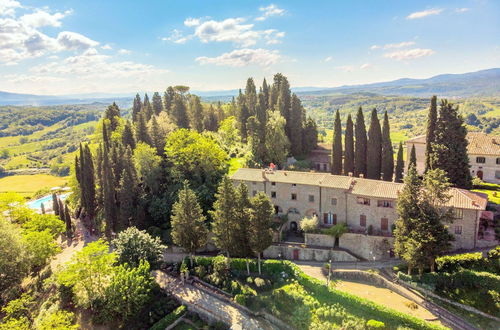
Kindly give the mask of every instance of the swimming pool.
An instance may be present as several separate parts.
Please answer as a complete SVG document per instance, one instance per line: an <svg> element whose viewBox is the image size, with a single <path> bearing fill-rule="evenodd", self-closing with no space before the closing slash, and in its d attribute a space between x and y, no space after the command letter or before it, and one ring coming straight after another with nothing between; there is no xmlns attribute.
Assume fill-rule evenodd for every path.
<svg viewBox="0 0 500 330"><path fill-rule="evenodd" d="M40 210L41 209L41 205L43 202L45 209L52 209L52 195L48 195L33 201L28 202L27 205L28 207L36 210ZM65 200L69 195L69 193L65 193L67 194L62 194L58 196L61 200Z"/></svg>

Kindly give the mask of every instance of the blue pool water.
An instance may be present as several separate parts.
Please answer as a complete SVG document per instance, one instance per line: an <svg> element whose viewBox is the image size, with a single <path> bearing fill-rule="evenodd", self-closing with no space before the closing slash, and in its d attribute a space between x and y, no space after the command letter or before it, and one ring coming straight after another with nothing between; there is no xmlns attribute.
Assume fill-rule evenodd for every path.
<svg viewBox="0 0 500 330"><path fill-rule="evenodd" d="M48 195L41 198L27 203L27 207L38 210L41 209L41 204L43 203L46 209L47 208L52 208L52 195ZM58 196L61 200L65 200L69 195L69 193L65 193L67 194L62 194Z"/></svg>

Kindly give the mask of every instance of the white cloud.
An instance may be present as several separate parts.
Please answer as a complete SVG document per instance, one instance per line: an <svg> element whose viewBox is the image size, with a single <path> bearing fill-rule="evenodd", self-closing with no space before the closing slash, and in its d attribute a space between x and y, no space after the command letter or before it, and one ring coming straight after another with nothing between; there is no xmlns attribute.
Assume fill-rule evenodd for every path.
<svg viewBox="0 0 500 330"><path fill-rule="evenodd" d="M463 8L458 8L454 10L458 13L464 13L470 10L470 8L465 8L465 7Z"/></svg>
<svg viewBox="0 0 500 330"><path fill-rule="evenodd" d="M383 49L388 49L403 48L415 45L415 42L413 41L406 41L404 42L396 43L381 45L373 45L369 48L372 50Z"/></svg>
<svg viewBox="0 0 500 330"><path fill-rule="evenodd" d="M109 44L104 44L106 45L101 46L101 49L106 50L111 50L112 48L113 47Z"/></svg>
<svg viewBox="0 0 500 330"><path fill-rule="evenodd" d="M225 53L217 57L200 57L196 58L196 61L203 65L208 64L213 64L221 66L241 67L251 65L269 66L280 62L282 58L278 51L274 50L260 49L247 49L238 49L228 53Z"/></svg>
<svg viewBox="0 0 500 330"><path fill-rule="evenodd" d="M183 44L187 41L191 39L194 36L192 35L184 36L180 30L174 29L169 37L163 37L162 40L165 41L171 41L178 44Z"/></svg>
<svg viewBox="0 0 500 330"><path fill-rule="evenodd" d="M327 56L324 60L324 62L331 62L333 59L333 57L331 56Z"/></svg>
<svg viewBox="0 0 500 330"><path fill-rule="evenodd" d="M192 27L200 25L200 19L196 18L188 18L184 21L184 25L188 27Z"/></svg>
<svg viewBox="0 0 500 330"><path fill-rule="evenodd" d="M120 54L125 55L131 54L131 51L126 49L121 49L117 52Z"/></svg>
<svg viewBox="0 0 500 330"><path fill-rule="evenodd" d="M341 70L345 72L352 72L354 69L354 67L350 65L344 65L342 66L337 66L336 68Z"/></svg>
<svg viewBox="0 0 500 330"><path fill-rule="evenodd" d="M248 47L256 44L258 40L263 39L265 40L267 44L275 44L280 42L280 39L284 37L285 33L274 29L262 30L253 30L254 24L243 24L246 20L243 18L230 18L220 21L211 20L200 23L195 29L194 36L198 37L203 43L214 42L232 42L242 47Z"/></svg>
<svg viewBox="0 0 500 330"><path fill-rule="evenodd" d="M13 0L0 0L0 16L14 16L16 8L22 8L20 2Z"/></svg>
<svg viewBox="0 0 500 330"><path fill-rule="evenodd" d="M61 24L61 19L62 19L73 12L71 10L65 11L67 12L61 13L57 12L53 14L51 14L44 10L38 9L33 13L27 14L20 17L20 21L26 25L34 28L48 26L56 27L60 27L62 23Z"/></svg>
<svg viewBox="0 0 500 330"><path fill-rule="evenodd" d="M432 55L436 52L431 49L426 49L416 48L414 49L404 50L392 52L384 54L384 57L399 60L411 60Z"/></svg>
<svg viewBox="0 0 500 330"><path fill-rule="evenodd" d="M436 9L430 9L422 11L416 12L410 14L405 18L410 19L417 19L422 18L433 15L437 15L441 13L444 10L442 9L434 8Z"/></svg>
<svg viewBox="0 0 500 330"><path fill-rule="evenodd" d="M369 48L372 50L380 49L382 47L378 45L373 45Z"/></svg>
<svg viewBox="0 0 500 330"><path fill-rule="evenodd" d="M84 50L93 47L97 46L99 43L84 36L76 32L64 31L58 34L57 40L59 44L63 47L68 50Z"/></svg>
<svg viewBox="0 0 500 330"><path fill-rule="evenodd" d="M273 4L270 5L266 7L260 7L258 10L262 12L262 16L257 17L255 20L259 21L263 21L270 17L275 16L281 16L285 14L285 10L280 8Z"/></svg>
<svg viewBox="0 0 500 330"><path fill-rule="evenodd" d="M362 64L360 67L361 70L363 70L371 68L373 66L369 63L364 63L366 64Z"/></svg>

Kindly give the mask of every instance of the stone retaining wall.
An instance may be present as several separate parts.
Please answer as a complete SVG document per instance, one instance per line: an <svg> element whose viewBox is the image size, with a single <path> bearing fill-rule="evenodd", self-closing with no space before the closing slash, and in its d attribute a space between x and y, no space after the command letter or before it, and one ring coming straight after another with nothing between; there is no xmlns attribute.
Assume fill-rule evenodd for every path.
<svg viewBox="0 0 500 330"><path fill-rule="evenodd" d="M264 258L277 259L281 258L291 260L316 261L325 262L331 259L334 261L346 261L351 262L358 261L357 258L347 252L343 251L326 249L310 248L294 245L273 245L263 251Z"/></svg>

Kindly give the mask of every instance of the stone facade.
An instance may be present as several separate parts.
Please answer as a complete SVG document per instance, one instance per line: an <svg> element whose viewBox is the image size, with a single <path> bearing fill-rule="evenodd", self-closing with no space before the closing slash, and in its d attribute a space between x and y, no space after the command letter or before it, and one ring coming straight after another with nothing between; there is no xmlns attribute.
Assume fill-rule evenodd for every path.
<svg viewBox="0 0 500 330"><path fill-rule="evenodd" d="M260 191L267 193L274 205L276 214L286 214L289 218L283 229L293 231L298 229L302 218L315 215L319 218L321 226L326 227L339 223L347 223L351 233L344 235L340 240L342 246L368 259L370 255L366 253L371 251L382 242L389 242L389 248L381 248L384 252L377 257L385 257L392 245L392 229L397 218L396 203L398 194L403 185L396 183L320 173L285 171L275 171L255 169L239 169L232 177L236 185L241 182L247 183L251 196ZM449 227L449 231L456 237L453 245L455 249L470 249L480 245L477 240L478 224L483 212L486 207L487 200L484 196L465 190L453 188L449 190L452 196L447 206L453 208L458 217Z"/></svg>
<svg viewBox="0 0 500 330"><path fill-rule="evenodd" d="M281 258L291 260L315 261L324 262L331 260L335 262L343 261L346 262L354 262L359 260L350 254L344 251L304 247L289 245L272 245L264 251L263 254L264 258L268 258L277 259Z"/></svg>
<svg viewBox="0 0 500 330"><path fill-rule="evenodd" d="M468 152L471 175L474 177L478 177L487 182L500 184L500 137L491 136L481 133L475 132L471 132L466 136L469 143L468 148ZM425 135L406 140L407 156L409 160L412 146L415 146L417 164L417 170L421 175L424 171L425 167L425 154L426 144Z"/></svg>

